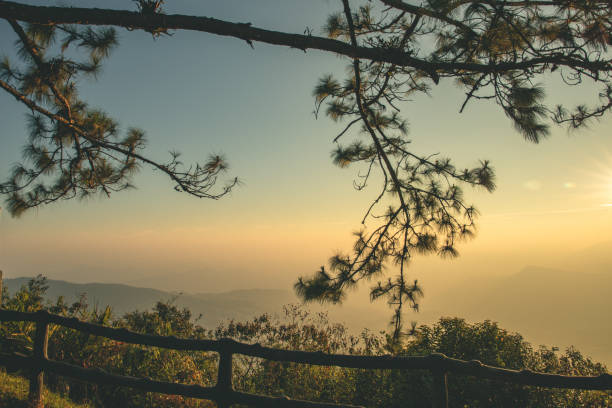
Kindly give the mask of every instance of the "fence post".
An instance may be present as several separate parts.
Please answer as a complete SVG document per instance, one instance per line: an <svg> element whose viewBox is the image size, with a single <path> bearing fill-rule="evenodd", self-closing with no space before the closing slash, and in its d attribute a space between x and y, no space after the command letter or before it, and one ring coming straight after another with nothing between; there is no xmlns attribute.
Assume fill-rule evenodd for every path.
<svg viewBox="0 0 612 408"><path fill-rule="evenodd" d="M48 322L47 313L43 311L39 311L36 323L36 328L34 342L33 356L37 360L38 364L33 370L30 381L29 392L29 402L31 408L43 408L44 406L43 390L44 380L44 372L41 363L48 358Z"/></svg>
<svg viewBox="0 0 612 408"><path fill-rule="evenodd" d="M216 401L218 408L229 408L232 403L231 399L229 398L233 390L232 379L232 364L233 354L229 345L231 343L225 341L219 353L220 357L218 371L218 375L216 387L222 397L217 399Z"/></svg>
<svg viewBox="0 0 612 408"><path fill-rule="evenodd" d="M434 385L433 408L448 408L448 398L447 377L447 372L441 369L432 370Z"/></svg>
<svg viewBox="0 0 612 408"><path fill-rule="evenodd" d="M430 368L433 378L433 408L448 408L448 398L447 375L447 357L441 353L433 353L429 356L431 363Z"/></svg>
<svg viewBox="0 0 612 408"><path fill-rule="evenodd" d="M0 309L2 306L2 302L3 284L3 273L1 269L0 272Z"/></svg>

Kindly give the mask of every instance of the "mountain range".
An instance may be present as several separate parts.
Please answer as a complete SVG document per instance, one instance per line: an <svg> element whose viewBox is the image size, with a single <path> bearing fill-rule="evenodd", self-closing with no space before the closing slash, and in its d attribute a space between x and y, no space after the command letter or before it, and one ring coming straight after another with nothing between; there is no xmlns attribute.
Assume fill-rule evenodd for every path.
<svg viewBox="0 0 612 408"><path fill-rule="evenodd" d="M417 320L419 324L431 324L443 316L459 316L471 321L493 320L507 330L519 332L535 346L542 344L564 348L573 345L585 354L612 366L612 269L603 268L595 273L582 273L528 265L517 274L491 278L476 278L459 283L446 291L429 298L425 297L420 313L407 315L407 320ZM283 304L298 303L295 295L287 290L257 289L232 291L219 293L177 293L120 284L79 284L49 279L48 299L54 299L61 294L72 302L82 293L86 293L90 305L111 305L116 316L128 311L149 309L159 300L173 299L178 306L190 308L194 316L202 315L198 323L211 329L226 319L244 320L262 313L281 314ZM383 304L353 303L342 306L312 306L314 311L329 310L330 320L344 322L354 333L366 328L375 331L385 329L391 313ZM30 278L4 279L4 283L12 294Z"/></svg>
<svg viewBox="0 0 612 408"><path fill-rule="evenodd" d="M242 320L250 318L260 313L281 311L279 306L297 301L292 293L284 290L264 289L240 290L221 293L208 293L190 294L169 292L155 289L138 287L121 284L96 283L80 284L57 280L48 280L48 289L45 297L52 302L59 296L64 296L67 302L75 302L82 294L86 294L88 304L92 306L103 307L111 304L114 316L119 316L131 311L151 309L157 301L173 300L177 306L188 308L194 317L202 316L197 322L206 327L212 328L224 320L229 319ZM5 279L4 283L12 294L32 278L23 277L12 279Z"/></svg>

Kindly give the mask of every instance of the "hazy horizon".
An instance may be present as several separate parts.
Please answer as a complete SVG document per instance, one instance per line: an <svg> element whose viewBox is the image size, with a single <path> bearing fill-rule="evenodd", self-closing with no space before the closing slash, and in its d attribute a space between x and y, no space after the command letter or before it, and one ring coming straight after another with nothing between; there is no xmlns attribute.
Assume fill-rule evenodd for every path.
<svg viewBox="0 0 612 408"><path fill-rule="evenodd" d="M608 242L571 255L578 263L564 262L565 269L527 265L518 272L509 275L487 276L480 274L464 275L451 282L425 282L427 296L422 300L419 313L407 312L406 319L419 325L432 324L442 317L461 317L470 322L494 321L507 331L519 333L536 348L540 345L555 346L562 350L573 345L585 355L611 366L612 354L608 340L612 335L612 324L607 317L612 305L609 291L612 286L612 275L608 273L612 264L609 256L597 256L612 253L612 242ZM233 318L242 321L264 312L274 315L282 315L282 306L300 302L289 288L269 290L263 289L216 292L198 292L196 284L170 293L166 284L156 285L154 280L149 280L140 285L130 281L130 286L120 287L98 283L75 285L51 280L49 298L53 302L56 297L62 295L70 302L85 293L90 304L101 308L108 304L120 315L128 311L149 309L159 300L172 299L178 306L190 308L194 316L202 315L204 319L198 322L209 328L215 327L226 319ZM311 304L304 306L311 311L327 311L331 322L344 323L351 333L357 334L366 328L371 331L388 330L389 310L383 302L371 304L362 301L368 294L361 290L341 305ZM12 294L17 287L11 277L4 277ZM591 272L579 273L570 269L579 264L584 266ZM126 294L126 290L141 294ZM155 289L140 289L151 286Z"/></svg>

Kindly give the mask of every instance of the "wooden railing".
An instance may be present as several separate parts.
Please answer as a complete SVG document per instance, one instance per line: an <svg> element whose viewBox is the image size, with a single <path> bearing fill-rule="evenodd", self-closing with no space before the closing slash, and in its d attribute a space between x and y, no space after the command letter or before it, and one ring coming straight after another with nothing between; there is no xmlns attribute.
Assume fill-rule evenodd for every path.
<svg viewBox="0 0 612 408"><path fill-rule="evenodd" d="M232 384L232 358L235 353L269 360L316 365L368 369L421 369L431 371L434 379L433 408L448 408L447 373L451 372L482 378L532 386L594 390L612 390L612 375L608 374L592 377L567 376L532 372L528 370L517 371L489 366L475 360L467 361L450 358L440 354L408 357L337 355L314 352L283 350L238 342L230 339L214 340L183 339L135 333L127 330L96 325L40 311L35 313L27 313L0 309L0 322L15 321L36 322L33 356L0 354L0 365L34 370L30 384L30 400L34 406L43 407L42 394L45 371L98 384L130 387L151 392L170 394L215 401L220 408L225 408L237 403L254 406L317 408L327 408L356 407L349 405L296 400L287 398L250 394L234 390ZM107 373L99 369L81 367L49 359L47 354L48 332L49 324L61 325L78 331L127 343L181 350L218 352L220 356L216 386L210 387L164 382Z"/></svg>

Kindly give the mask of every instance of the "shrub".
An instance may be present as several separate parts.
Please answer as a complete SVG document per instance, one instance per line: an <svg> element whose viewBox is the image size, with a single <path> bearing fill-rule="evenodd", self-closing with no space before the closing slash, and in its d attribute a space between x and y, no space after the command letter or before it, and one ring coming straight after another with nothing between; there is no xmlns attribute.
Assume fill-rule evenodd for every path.
<svg viewBox="0 0 612 408"><path fill-rule="evenodd" d="M364 331L358 336L351 335L344 325L331 323L324 313L311 314L299 306L285 306L283 315L280 319L265 314L244 322L229 321L209 331L195 323L190 310L179 308L171 302L157 302L152 310L130 312L119 318L113 318L111 307L89 308L85 295L69 306L61 296L52 304L43 301L47 287L45 278L38 276L11 296L4 292L4 308L30 312L42 309L68 317L76 317L84 321L155 335L215 339L228 337L240 341L285 349L359 355L424 355L442 353L450 357L468 360L476 359L486 364L511 369L523 369L567 375L597 375L607 372L604 365L593 361L571 347L561 354L556 348L540 347L535 349L519 334L506 331L493 322L469 323L459 318L443 318L434 324L416 327L410 336L400 343L392 341L388 334ZM427 371L403 370L362 370L269 361L237 355L234 360L234 384L236 389L246 392L319 401L356 404L371 407L431 407L433 379ZM84 367L97 367L109 372L164 381L213 386L216 380L218 357L213 353L177 351L127 344L89 335L62 327L50 325L49 357ZM450 407L507 407L612 407L612 393L538 388L449 374ZM215 407L214 403L117 387L100 386L49 375L46 380L48 387L78 402L89 402L91 406L136 407ZM34 325L30 323L11 322L0 324L0 345L3 351L31 353Z"/></svg>

